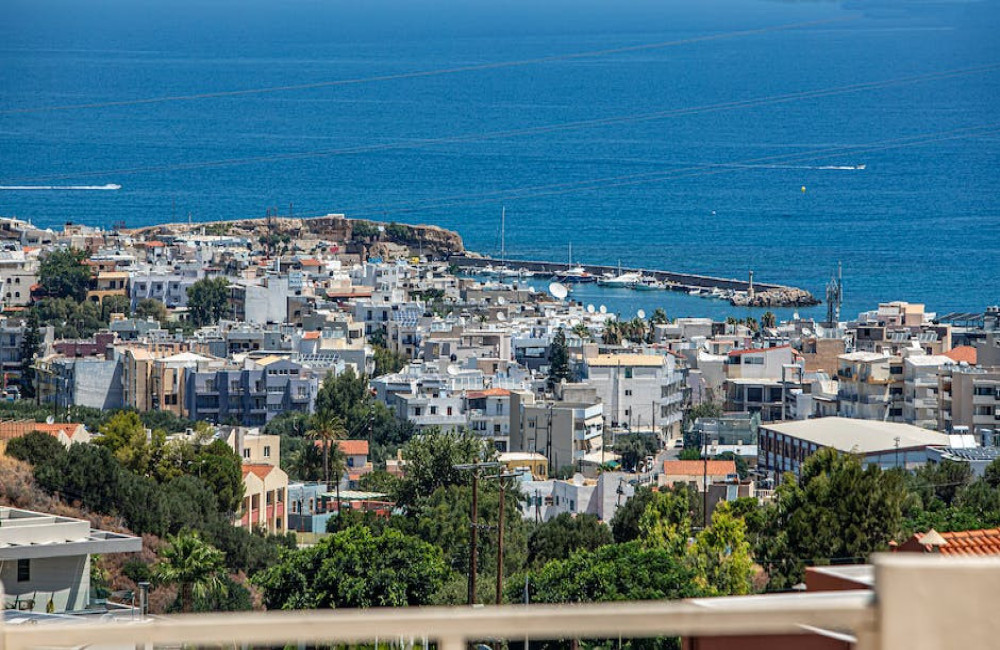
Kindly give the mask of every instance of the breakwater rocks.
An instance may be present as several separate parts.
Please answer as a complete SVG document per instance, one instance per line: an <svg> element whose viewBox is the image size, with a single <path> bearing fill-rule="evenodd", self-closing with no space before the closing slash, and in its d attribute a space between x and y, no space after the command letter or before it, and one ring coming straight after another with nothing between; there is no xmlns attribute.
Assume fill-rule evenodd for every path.
<svg viewBox="0 0 1000 650"><path fill-rule="evenodd" d="M779 287L756 292L751 296L745 293L738 293L730 298L730 304L735 306L762 307L798 307L813 306L821 303L810 293L802 289L790 287Z"/></svg>

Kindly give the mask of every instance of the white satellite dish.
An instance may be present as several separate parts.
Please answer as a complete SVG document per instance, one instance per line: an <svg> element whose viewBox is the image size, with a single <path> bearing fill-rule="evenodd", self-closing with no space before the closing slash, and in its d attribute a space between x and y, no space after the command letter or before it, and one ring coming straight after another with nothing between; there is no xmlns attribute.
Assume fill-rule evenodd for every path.
<svg viewBox="0 0 1000 650"><path fill-rule="evenodd" d="M796 311L794 312L793 313L793 320L797 320L796 321L800 319L799 313Z"/></svg>
<svg viewBox="0 0 1000 650"><path fill-rule="evenodd" d="M639 319L645 319L646 315L646 312L642 309L637 310L637 315Z"/></svg>
<svg viewBox="0 0 1000 650"><path fill-rule="evenodd" d="M52 415L48 415L50 416L47 416L46 421L47 424L52 425L55 421L54 417Z"/></svg>
<svg viewBox="0 0 1000 650"><path fill-rule="evenodd" d="M592 304L588 304L586 309L587 313L591 314L595 313L596 310L594 305Z"/></svg>
<svg viewBox="0 0 1000 650"><path fill-rule="evenodd" d="M504 312L498 312L496 316L498 321L502 322L506 320L506 316Z"/></svg>
<svg viewBox="0 0 1000 650"><path fill-rule="evenodd" d="M566 286L558 282L552 282L549 286L549 291L552 296L559 300L563 300L568 296L569 292Z"/></svg>
<svg viewBox="0 0 1000 650"><path fill-rule="evenodd" d="M572 318L569 320L569 324L571 327L575 327L580 324L580 320L576 318Z"/></svg>
<svg viewBox="0 0 1000 650"><path fill-rule="evenodd" d="M501 306L506 304L506 300L503 296L499 296L497 299L497 304Z"/></svg>
<svg viewBox="0 0 1000 650"><path fill-rule="evenodd" d="M599 312L602 314L607 314L607 308L606 306L602 304L599 308Z"/></svg>
<svg viewBox="0 0 1000 650"><path fill-rule="evenodd" d="M449 364L446 370L447 374L451 376L455 376L459 373L459 369L457 365L453 364Z"/></svg>

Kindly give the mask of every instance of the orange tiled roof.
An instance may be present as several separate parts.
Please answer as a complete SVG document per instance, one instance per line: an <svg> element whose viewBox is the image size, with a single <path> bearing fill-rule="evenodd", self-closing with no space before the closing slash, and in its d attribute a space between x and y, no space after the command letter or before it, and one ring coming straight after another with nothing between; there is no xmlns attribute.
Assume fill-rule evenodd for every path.
<svg viewBox="0 0 1000 650"><path fill-rule="evenodd" d="M971 365L975 365L977 362L977 353L976 348L969 346L958 346L943 354L957 363L965 362Z"/></svg>
<svg viewBox="0 0 1000 650"><path fill-rule="evenodd" d="M310 331L303 334L303 339L308 340L312 340L319 339L321 334L319 331Z"/></svg>
<svg viewBox="0 0 1000 650"><path fill-rule="evenodd" d="M274 466L266 464L242 464L242 474L244 478L251 473L263 480L276 468Z"/></svg>
<svg viewBox="0 0 1000 650"><path fill-rule="evenodd" d="M940 554L956 556L969 555L1000 555L1000 528L939 533L947 543L939 547Z"/></svg>
<svg viewBox="0 0 1000 650"><path fill-rule="evenodd" d="M367 440L341 440L336 443L339 448L345 455L354 456L368 455L369 451L369 445Z"/></svg>
<svg viewBox="0 0 1000 650"><path fill-rule="evenodd" d="M490 388L485 390L475 391L471 391L466 394L468 399L474 399L486 397L501 397L508 396L511 394L509 390L500 388Z"/></svg>
<svg viewBox="0 0 1000 650"><path fill-rule="evenodd" d="M57 438L61 431L71 439L82 426L80 423L55 423L51 424L28 421L9 421L5 422L0 422L0 440L7 440L23 436L33 431L42 432Z"/></svg>
<svg viewBox="0 0 1000 650"><path fill-rule="evenodd" d="M676 476L702 476L706 471L705 462L700 460L681 460L671 461L669 460L664 462L664 474ZM714 476L736 474L736 466L734 461L730 460L709 460L707 463L707 475Z"/></svg>

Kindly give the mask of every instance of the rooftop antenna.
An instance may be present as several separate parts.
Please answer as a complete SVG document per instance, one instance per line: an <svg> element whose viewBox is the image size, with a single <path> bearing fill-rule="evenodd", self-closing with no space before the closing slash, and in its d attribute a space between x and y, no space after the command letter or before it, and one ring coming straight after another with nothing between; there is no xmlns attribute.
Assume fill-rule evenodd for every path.
<svg viewBox="0 0 1000 650"><path fill-rule="evenodd" d="M827 325L835 328L839 320L843 295L842 278L842 264L838 261L837 275L831 279L826 288L827 318Z"/></svg>
<svg viewBox="0 0 1000 650"><path fill-rule="evenodd" d="M552 282L549 286L549 291L552 296L561 301L567 297L569 292L566 286L561 283L557 282Z"/></svg>

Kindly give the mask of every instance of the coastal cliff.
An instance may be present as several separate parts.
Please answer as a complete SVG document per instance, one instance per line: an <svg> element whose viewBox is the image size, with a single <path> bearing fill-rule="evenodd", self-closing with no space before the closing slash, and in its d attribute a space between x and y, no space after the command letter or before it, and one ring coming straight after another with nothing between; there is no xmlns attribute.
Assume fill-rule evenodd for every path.
<svg viewBox="0 0 1000 650"><path fill-rule="evenodd" d="M465 252L463 242L458 233L435 226L377 222L365 220L349 219L341 215L332 214L321 217L305 218L273 217L190 223L170 223L128 230L131 235L149 238L177 236L196 233L245 237L265 240L272 237L311 238L329 240L360 247L373 254L393 246L403 246L415 253L420 252L435 256L446 256Z"/></svg>

